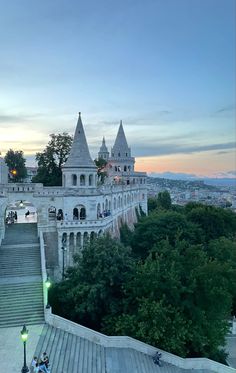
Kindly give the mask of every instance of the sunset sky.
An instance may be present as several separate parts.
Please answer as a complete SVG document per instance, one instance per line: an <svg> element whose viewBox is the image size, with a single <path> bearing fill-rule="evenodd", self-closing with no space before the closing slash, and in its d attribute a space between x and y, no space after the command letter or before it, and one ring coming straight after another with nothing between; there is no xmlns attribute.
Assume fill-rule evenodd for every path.
<svg viewBox="0 0 236 373"><path fill-rule="evenodd" d="M235 176L235 100L236 81L235 66L235 0L89 0L85 1L75 0L43 0L39 1L25 0L0 1L0 150L3 156L9 148L25 151L28 166L34 164L34 154L43 149L49 140L49 133L68 132L74 134L78 111L82 111L82 118L92 156L95 157L104 135L109 149L113 145L121 118L128 142L136 159L136 170L161 173L167 171L205 176Z"/></svg>

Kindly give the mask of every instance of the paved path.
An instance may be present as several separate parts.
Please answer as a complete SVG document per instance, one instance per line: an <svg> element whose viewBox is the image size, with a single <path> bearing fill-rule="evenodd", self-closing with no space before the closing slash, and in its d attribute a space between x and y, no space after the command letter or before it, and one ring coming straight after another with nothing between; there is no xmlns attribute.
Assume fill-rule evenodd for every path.
<svg viewBox="0 0 236 373"><path fill-rule="evenodd" d="M0 328L0 348L1 366L0 373L20 373L23 365L23 344L21 338L20 332L23 327L11 327L7 328ZM41 334L44 325L30 325L28 328L29 332L27 344L27 361L28 367L30 367L32 356L33 356Z"/></svg>

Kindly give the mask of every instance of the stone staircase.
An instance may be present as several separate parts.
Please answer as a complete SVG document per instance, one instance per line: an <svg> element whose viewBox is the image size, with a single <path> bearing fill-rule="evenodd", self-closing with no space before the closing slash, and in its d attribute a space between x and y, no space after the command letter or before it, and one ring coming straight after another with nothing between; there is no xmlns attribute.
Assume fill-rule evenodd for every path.
<svg viewBox="0 0 236 373"><path fill-rule="evenodd" d="M48 354L50 362L50 373L159 373L192 373L193 369L182 369L170 364L163 362L161 367L154 364L151 356L145 354L137 351L131 348L104 347L88 340L54 327L45 324L38 343L34 356L40 357L45 350ZM213 373L206 370L200 369L196 373Z"/></svg>
<svg viewBox="0 0 236 373"><path fill-rule="evenodd" d="M19 326L24 324L28 325L33 324L39 324L44 322L43 287L41 274L40 247L37 235L37 224L14 224L6 228L6 234L4 239L0 248L0 327Z"/></svg>

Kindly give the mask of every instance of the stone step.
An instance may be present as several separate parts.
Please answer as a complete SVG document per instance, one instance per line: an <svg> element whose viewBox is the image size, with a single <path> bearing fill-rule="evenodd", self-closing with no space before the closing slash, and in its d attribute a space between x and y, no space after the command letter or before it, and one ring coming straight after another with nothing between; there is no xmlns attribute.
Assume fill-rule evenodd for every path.
<svg viewBox="0 0 236 373"><path fill-rule="evenodd" d="M40 316L33 316L35 317L27 318L23 318L15 320L10 320L2 323L0 319L0 328L12 327L17 326L23 326L25 323L28 327L28 325L33 325L42 324L46 321L44 321L44 317Z"/></svg>

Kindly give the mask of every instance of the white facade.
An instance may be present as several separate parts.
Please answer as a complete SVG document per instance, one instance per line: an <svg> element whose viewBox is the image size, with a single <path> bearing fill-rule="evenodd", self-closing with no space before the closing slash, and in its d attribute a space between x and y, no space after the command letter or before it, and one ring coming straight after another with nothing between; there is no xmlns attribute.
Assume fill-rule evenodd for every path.
<svg viewBox="0 0 236 373"><path fill-rule="evenodd" d="M147 196L146 173L134 172L134 159L128 146L125 137L122 124L120 126L112 153L108 160L107 172L108 176L103 185L99 185L97 178L97 169L90 155L80 115L78 121L70 154L63 168L63 187L45 187L41 184L25 183L11 184L4 183L0 187L0 240L4 238L5 228L5 213L7 206L16 201L31 202L37 210L38 223L38 232L45 234L46 248L46 257L54 250L54 259L50 261L55 270L52 276L59 276L63 265L63 253L65 266L73 264L73 254L80 251L86 241L98 235L108 232L114 237L119 237L119 229L122 223L127 223L131 228L137 219L137 212L140 212L140 208L147 213ZM67 249L64 253L61 247L66 245Z"/></svg>

